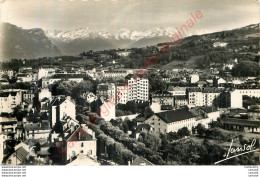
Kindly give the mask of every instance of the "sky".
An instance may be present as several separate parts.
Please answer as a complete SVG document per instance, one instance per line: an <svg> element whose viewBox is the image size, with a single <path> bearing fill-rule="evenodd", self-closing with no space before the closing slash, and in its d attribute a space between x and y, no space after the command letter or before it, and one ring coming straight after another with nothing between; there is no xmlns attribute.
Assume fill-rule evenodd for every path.
<svg viewBox="0 0 260 177"><path fill-rule="evenodd" d="M198 10L202 11L203 17L196 26L196 30L202 30L206 32L211 31L216 31L236 28L252 24L259 23L259 0L7 0L0 4L1 12L0 17L2 22L9 22L25 29L36 28L41 28L45 30L51 30L55 29L64 30L68 30L88 27L94 30L112 32L123 28L127 28L131 30L146 30L150 28L167 27L178 27L185 23L190 17L190 13L194 13Z"/></svg>

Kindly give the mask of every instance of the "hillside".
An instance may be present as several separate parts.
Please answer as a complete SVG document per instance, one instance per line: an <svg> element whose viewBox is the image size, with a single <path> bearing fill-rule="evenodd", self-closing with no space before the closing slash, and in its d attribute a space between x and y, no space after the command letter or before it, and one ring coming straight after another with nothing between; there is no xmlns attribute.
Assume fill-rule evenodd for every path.
<svg viewBox="0 0 260 177"><path fill-rule="evenodd" d="M171 46L166 55L160 57L161 61L159 61L161 69L172 69L173 67L200 68L204 68L212 63L221 63L226 62L231 59L237 58L239 61L250 60L254 62L258 62L259 42L260 37L259 32L259 26L260 25L256 24L232 30L219 32L197 36L197 35L192 36L182 39L180 46ZM166 45L162 43L157 46ZM167 62L163 62L166 60L167 58Z"/></svg>
<svg viewBox="0 0 260 177"><path fill-rule="evenodd" d="M59 49L53 44L45 34L45 32L41 29L35 28L37 29L29 29L29 30L17 27L17 26L7 23L1 23L0 39L2 43L2 45L0 49L0 60L7 60L13 58L19 58L17 59L26 58L36 58L46 56L54 56L61 55L61 53Z"/></svg>

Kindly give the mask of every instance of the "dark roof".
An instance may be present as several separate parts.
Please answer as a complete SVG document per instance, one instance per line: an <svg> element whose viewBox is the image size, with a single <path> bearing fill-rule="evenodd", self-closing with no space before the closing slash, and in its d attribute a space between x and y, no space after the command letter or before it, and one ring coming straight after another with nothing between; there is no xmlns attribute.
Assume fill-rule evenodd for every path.
<svg viewBox="0 0 260 177"><path fill-rule="evenodd" d="M142 77L139 75L135 73L136 74L129 74L124 78L129 79L134 78L134 79L138 80L141 79L139 80L143 79L141 78L148 79L148 76L147 75L143 75Z"/></svg>
<svg viewBox="0 0 260 177"><path fill-rule="evenodd" d="M177 100L186 99L187 99L186 95L177 95L173 97Z"/></svg>
<svg viewBox="0 0 260 177"><path fill-rule="evenodd" d="M57 98L51 102L51 105L54 106L58 106L64 102L67 98L63 97L61 98Z"/></svg>
<svg viewBox="0 0 260 177"><path fill-rule="evenodd" d="M165 90L164 91L158 90L154 92L154 96L156 94L165 95L163 94L172 95L171 93Z"/></svg>
<svg viewBox="0 0 260 177"><path fill-rule="evenodd" d="M27 157L27 155L30 153L28 152L22 147L21 147L15 151L17 152L15 153L17 157L20 161L24 161Z"/></svg>
<svg viewBox="0 0 260 177"><path fill-rule="evenodd" d="M49 98L45 97L41 100L41 102L45 102L50 101Z"/></svg>
<svg viewBox="0 0 260 177"><path fill-rule="evenodd" d="M155 165L153 164L146 159L140 156L136 158L135 158L132 164L132 165L136 165L136 166L144 164L145 165L151 166Z"/></svg>
<svg viewBox="0 0 260 177"><path fill-rule="evenodd" d="M88 134L84 129L83 127L80 127L75 130L77 131L75 131L71 134L67 136L67 141L82 141L93 140L93 139L92 135Z"/></svg>
<svg viewBox="0 0 260 177"><path fill-rule="evenodd" d="M29 74L27 74L21 73L16 75L18 76L16 77L26 77L31 75Z"/></svg>
<svg viewBox="0 0 260 177"><path fill-rule="evenodd" d="M108 85L98 85L98 90L108 90Z"/></svg>
<svg viewBox="0 0 260 177"><path fill-rule="evenodd" d="M146 119L143 117L137 117L136 120L138 122L144 122Z"/></svg>
<svg viewBox="0 0 260 177"><path fill-rule="evenodd" d="M260 121L248 120L236 118L225 118L223 121L224 124L239 125L247 126L251 126L259 128L260 124Z"/></svg>
<svg viewBox="0 0 260 177"><path fill-rule="evenodd" d="M212 106L213 107L203 107L201 108L204 112L209 113L218 111L217 110L217 108L216 108Z"/></svg>
<svg viewBox="0 0 260 177"><path fill-rule="evenodd" d="M136 133L141 133L143 129L147 129L145 130L149 131L151 126L148 124L139 124L136 129Z"/></svg>
<svg viewBox="0 0 260 177"><path fill-rule="evenodd" d="M171 105L161 105L161 110L172 110L173 108L173 106Z"/></svg>
<svg viewBox="0 0 260 177"><path fill-rule="evenodd" d="M196 92L211 93L220 93L220 90L217 88L210 88L212 87L206 88L200 88L194 87L196 88L188 88L188 91L191 92Z"/></svg>
<svg viewBox="0 0 260 177"><path fill-rule="evenodd" d="M170 86L169 86L167 90L170 91L186 91L186 87L180 87L176 86L178 87Z"/></svg>
<svg viewBox="0 0 260 177"><path fill-rule="evenodd" d="M48 123L44 122L41 123L37 124L39 123L27 124L25 126L25 130L29 131L34 130L49 130L50 128Z"/></svg>
<svg viewBox="0 0 260 177"><path fill-rule="evenodd" d="M196 117L193 114L185 108L183 109L181 109L168 111L157 113L154 114L157 116L167 123L168 123L184 120Z"/></svg>
<svg viewBox="0 0 260 177"><path fill-rule="evenodd" d="M125 70L115 70L111 71L103 71L106 73L127 73L127 71Z"/></svg>
<svg viewBox="0 0 260 177"><path fill-rule="evenodd" d="M9 93L7 92L2 92L1 94L0 92L0 97L8 97L9 95Z"/></svg>
<svg viewBox="0 0 260 177"><path fill-rule="evenodd" d="M17 92L1 92L0 95L0 97L8 97L10 93L11 95L12 96L16 96L17 94Z"/></svg>

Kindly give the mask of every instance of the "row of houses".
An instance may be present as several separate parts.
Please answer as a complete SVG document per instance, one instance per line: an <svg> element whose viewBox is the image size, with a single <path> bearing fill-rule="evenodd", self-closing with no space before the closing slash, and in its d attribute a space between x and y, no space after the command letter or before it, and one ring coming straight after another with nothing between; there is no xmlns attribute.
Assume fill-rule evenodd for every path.
<svg viewBox="0 0 260 177"><path fill-rule="evenodd" d="M169 109L178 108L186 105L190 107L207 106L217 106L220 100L223 104L224 103L223 99L228 100L229 104L225 107L242 108L243 106L243 96L246 96L260 98L260 89L256 87L240 87L233 89L224 89L212 87L201 88L197 87L174 87L170 86L167 91L155 91L152 95L152 103L158 103L162 107L166 107L167 104Z"/></svg>

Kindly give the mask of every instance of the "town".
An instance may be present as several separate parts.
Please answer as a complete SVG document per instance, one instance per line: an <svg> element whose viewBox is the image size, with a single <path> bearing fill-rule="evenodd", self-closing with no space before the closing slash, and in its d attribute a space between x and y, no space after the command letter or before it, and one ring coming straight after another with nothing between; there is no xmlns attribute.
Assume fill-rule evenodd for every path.
<svg viewBox="0 0 260 177"><path fill-rule="evenodd" d="M259 53L255 44L249 43L250 47L245 46L234 48L236 55L231 56L210 55L195 61L195 67L186 67L187 57L192 56L191 52L181 50L183 46L209 45L205 35L201 39L190 39L197 44L183 41L179 46L168 46L168 54L158 57L158 63L149 64L144 73L140 74L140 67L148 65L147 58L160 53L159 49L163 44L141 48L118 49L99 51L87 51L75 56L44 57L35 59L14 59L2 62L0 73L0 115L0 160L3 164L12 165L184 165L209 165L221 160L229 147L230 142L234 140L233 147L239 147L255 138L259 145L260 121ZM239 158L243 158L242 164L258 164L258 152L254 152L220 163L229 165L240 164ZM219 53L231 52L227 44L218 39L228 37L231 33L220 33L217 40L210 39L213 48ZM241 57L242 53L249 51L256 54ZM183 63L173 63L177 61L186 61ZM226 58L221 61L215 58ZM249 57L245 62L244 57Z"/></svg>

